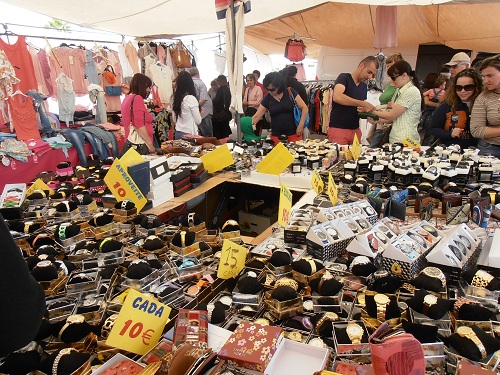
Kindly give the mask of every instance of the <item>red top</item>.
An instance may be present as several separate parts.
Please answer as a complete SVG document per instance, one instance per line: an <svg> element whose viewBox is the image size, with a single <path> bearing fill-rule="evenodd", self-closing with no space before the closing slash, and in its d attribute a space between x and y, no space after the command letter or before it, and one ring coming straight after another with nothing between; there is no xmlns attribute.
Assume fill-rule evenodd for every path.
<svg viewBox="0 0 500 375"><path fill-rule="evenodd" d="M255 84L261 88L263 92L263 96L265 96L267 94L267 90L265 88L263 84L257 81L256 82Z"/></svg>
<svg viewBox="0 0 500 375"><path fill-rule="evenodd" d="M36 113L33 106L33 99L19 94L12 97L9 95L8 100L11 112L11 116L15 131L18 140L29 140L37 138L41 138L36 121Z"/></svg>
<svg viewBox="0 0 500 375"><path fill-rule="evenodd" d="M29 53L24 36L17 36L17 41L13 44L9 44L0 38L0 49L4 50L5 53L11 64L14 68L16 75L21 81L18 88L24 93L31 89L38 90L32 59Z"/></svg>
<svg viewBox="0 0 500 375"><path fill-rule="evenodd" d="M126 96L121 105L122 123L124 127L125 133L125 139L127 139L129 134L129 129L131 122L130 116L132 100L133 100L133 120L132 124L137 128L142 128L140 127L146 126L146 128L151 140L153 140L154 134L153 125L152 127L153 118L152 114L148 112L145 106L143 98L139 95L134 94L130 94Z"/></svg>

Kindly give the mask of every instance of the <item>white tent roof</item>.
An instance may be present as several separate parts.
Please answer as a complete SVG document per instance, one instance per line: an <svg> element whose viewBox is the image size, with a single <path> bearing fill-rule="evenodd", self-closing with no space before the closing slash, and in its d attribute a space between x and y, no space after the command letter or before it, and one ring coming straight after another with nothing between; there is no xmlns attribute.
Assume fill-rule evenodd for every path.
<svg viewBox="0 0 500 375"><path fill-rule="evenodd" d="M246 31L245 43L264 53L283 53L285 41L274 38L295 34L316 38L315 42L307 41L309 55L314 56L320 45L342 48L372 48L377 5L399 5L398 10L398 47L416 46L422 43L442 43L451 47L496 53L500 48L500 24L493 15L500 14L500 2L484 0L474 1L456 0L451 2L426 0L409 1L405 0L384 0L362 1L346 0L342 2L314 0L252 0L252 11L245 16ZM137 37L154 36L171 37L175 36L223 31L225 22L215 17L215 0L151 0L142 2L135 0L106 1L98 0L87 0L83 2L63 0L2 0L2 1L75 24Z"/></svg>

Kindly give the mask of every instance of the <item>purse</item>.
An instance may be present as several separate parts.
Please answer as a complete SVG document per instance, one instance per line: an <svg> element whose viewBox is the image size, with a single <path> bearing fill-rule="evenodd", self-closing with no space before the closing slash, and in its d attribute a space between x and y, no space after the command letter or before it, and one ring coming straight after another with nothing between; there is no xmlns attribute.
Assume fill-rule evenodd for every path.
<svg viewBox="0 0 500 375"><path fill-rule="evenodd" d="M231 121L232 117L232 113L227 109L225 104L226 102L225 94L225 90L222 91L223 95L223 108L219 111L218 112L214 112L212 116L212 120L219 122L227 122Z"/></svg>
<svg viewBox="0 0 500 375"><path fill-rule="evenodd" d="M405 333L403 329L391 329L385 321L373 334L369 339L372 362L374 373L378 375L418 375L425 374L426 367L426 363L422 346L418 340L413 335Z"/></svg>
<svg viewBox="0 0 500 375"><path fill-rule="evenodd" d="M448 194L444 194L441 199L442 207L442 214L446 214L447 212L448 207L452 207L461 206L462 204L462 198L460 193L450 193Z"/></svg>
<svg viewBox="0 0 500 375"><path fill-rule="evenodd" d="M115 75L114 69L112 65L107 65L102 74L104 78L109 84L113 85L116 81L116 73Z"/></svg>
<svg viewBox="0 0 500 375"><path fill-rule="evenodd" d="M288 90L289 96L293 106L293 111L295 124L297 127L299 123L302 115L302 111L301 110L297 105L295 101L295 98L292 92L290 87L288 87ZM309 112L304 123L304 129L305 127L306 129L309 124L310 121Z"/></svg>
<svg viewBox="0 0 500 375"><path fill-rule="evenodd" d="M105 94L109 96L121 96L122 93L121 88L120 86L106 86L105 89Z"/></svg>
<svg viewBox="0 0 500 375"><path fill-rule="evenodd" d="M172 56L174 63L175 64L177 68L188 68L192 67L191 60L188 52L187 52L182 44L182 42L178 42L175 47L171 50L172 52Z"/></svg>
<svg viewBox="0 0 500 375"><path fill-rule="evenodd" d="M422 208L427 206L431 201L430 194L428 193L424 193L426 194L420 194L416 196L414 207L414 211L415 213L419 213Z"/></svg>

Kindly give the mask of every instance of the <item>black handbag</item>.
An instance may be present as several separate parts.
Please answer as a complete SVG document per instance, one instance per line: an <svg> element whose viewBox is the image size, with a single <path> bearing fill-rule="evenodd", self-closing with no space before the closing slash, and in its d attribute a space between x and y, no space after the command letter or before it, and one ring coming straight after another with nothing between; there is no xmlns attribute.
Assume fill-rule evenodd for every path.
<svg viewBox="0 0 500 375"><path fill-rule="evenodd" d="M232 113L227 109L226 110L226 106L225 89L221 88L223 96L223 107L220 111L216 112L213 113L212 118L213 121L222 122L227 122L231 121L232 117Z"/></svg>

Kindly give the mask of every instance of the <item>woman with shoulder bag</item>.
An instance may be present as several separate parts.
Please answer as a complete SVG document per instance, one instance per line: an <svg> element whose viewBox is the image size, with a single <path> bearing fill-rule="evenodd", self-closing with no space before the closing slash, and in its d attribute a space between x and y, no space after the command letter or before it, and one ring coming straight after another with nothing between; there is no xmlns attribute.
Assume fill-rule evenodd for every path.
<svg viewBox="0 0 500 375"><path fill-rule="evenodd" d="M199 107L199 103L196 92L195 86L191 75L186 71L181 71L176 78L174 96L172 108L173 108L175 125L175 132L174 139L182 139L183 136L188 134L197 135L199 134L198 127L202 120Z"/></svg>
<svg viewBox="0 0 500 375"><path fill-rule="evenodd" d="M152 125L153 117L146 108L144 101L149 95L151 91L152 83L151 79L145 75L136 72L130 83L130 93L126 96L121 105L122 123L124 126L126 141L122 151L122 155L126 153L130 148L134 148L139 154L143 155L155 152L154 142L153 144L154 130Z"/></svg>
<svg viewBox="0 0 500 375"><path fill-rule="evenodd" d="M232 117L229 107L231 102L231 93L227 83L227 79L224 75L220 75L217 77L218 89L215 98L213 101L213 114L212 118L213 130L213 135L218 139L223 139L229 137L231 134L229 123Z"/></svg>

